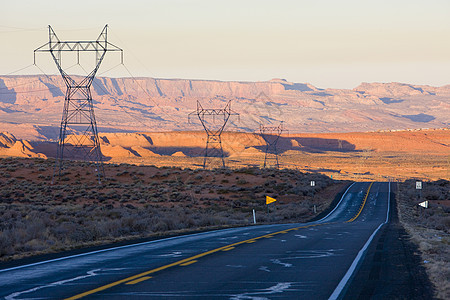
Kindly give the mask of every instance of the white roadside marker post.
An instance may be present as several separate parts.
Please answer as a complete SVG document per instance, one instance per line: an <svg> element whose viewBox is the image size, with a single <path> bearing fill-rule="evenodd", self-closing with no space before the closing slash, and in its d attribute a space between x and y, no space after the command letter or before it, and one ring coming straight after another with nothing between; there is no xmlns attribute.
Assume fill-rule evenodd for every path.
<svg viewBox="0 0 450 300"><path fill-rule="evenodd" d="M256 224L256 220L255 211L253 208L253 220L254 224Z"/></svg>

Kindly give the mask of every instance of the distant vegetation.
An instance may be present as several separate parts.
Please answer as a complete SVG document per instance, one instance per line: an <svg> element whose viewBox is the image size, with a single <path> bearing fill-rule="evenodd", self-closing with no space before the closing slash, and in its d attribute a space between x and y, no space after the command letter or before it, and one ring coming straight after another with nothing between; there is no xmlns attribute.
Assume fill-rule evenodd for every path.
<svg viewBox="0 0 450 300"><path fill-rule="evenodd" d="M9 158L0 160L0 260L6 260L39 253L57 252L77 247L101 244L127 239L166 235L170 233L227 226L247 225L252 223L252 209L256 210L257 223L282 222L303 222L314 216L314 205L318 213L324 210L346 183L334 181L325 176L317 174L306 174L293 170L283 170L247 168L233 170L219 169L211 171L149 166L143 167L123 164L106 166L108 180L99 186L87 163L68 162L60 181L54 185L50 184L54 161L39 159L16 159ZM279 199L272 206L268 215L265 203L265 194ZM309 183L312 179L317 183L313 188Z"/></svg>
<svg viewBox="0 0 450 300"><path fill-rule="evenodd" d="M68 161L59 181L51 185L54 160L50 159L0 158L0 260L10 260L32 255L55 252L140 238L153 238L194 231L233 226L249 225L253 222L252 209L256 210L257 223L286 222L304 222L324 211L339 192L347 185L349 181L335 181L326 176L315 173L304 173L290 169L277 170L273 169L246 168L209 170L172 167L139 166L127 164L109 164L105 166L107 180L98 186L94 171L88 163ZM450 293L450 255L448 250L450 242L450 182L445 180L425 182L421 193L415 189L415 179L398 183L397 197L400 219L419 247L430 278L436 287L437 297L448 300ZM265 203L265 195L277 198L277 202L271 205L269 215ZM418 202L429 200L431 206L427 209L419 207ZM310 183L313 179L316 183L313 188Z"/></svg>

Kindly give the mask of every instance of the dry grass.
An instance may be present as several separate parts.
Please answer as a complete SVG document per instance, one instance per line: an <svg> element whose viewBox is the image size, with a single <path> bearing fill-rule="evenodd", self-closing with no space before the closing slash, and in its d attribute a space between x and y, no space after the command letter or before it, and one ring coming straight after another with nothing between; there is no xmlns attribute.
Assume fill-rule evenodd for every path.
<svg viewBox="0 0 450 300"><path fill-rule="evenodd" d="M60 181L50 185L54 160L0 158L0 260L7 260L42 253L56 252L84 246L102 244L121 240L164 235L169 233L215 227L246 225L252 223L252 210L255 209L258 223L283 222L302 222L314 216L313 209L315 204L318 214L327 207L346 182L336 182L325 176L317 174L306 174L293 170L281 170L250 168L235 169L195 170L170 167L139 166L123 164L118 165L110 164L105 167L108 180L98 186L92 166L82 162L67 162ZM265 201L266 195L278 198L268 216ZM316 187L309 186L311 179L316 181Z"/></svg>
<svg viewBox="0 0 450 300"><path fill-rule="evenodd" d="M422 193L415 189L415 180L410 180L398 184L398 200L399 216L402 223L411 236L414 242L418 245L428 274L435 287L436 297L440 299L450 299L450 223L450 208L448 204L450 201L450 182L445 180L441 180L433 182L424 182ZM426 200L430 201L428 210L420 207L416 204Z"/></svg>

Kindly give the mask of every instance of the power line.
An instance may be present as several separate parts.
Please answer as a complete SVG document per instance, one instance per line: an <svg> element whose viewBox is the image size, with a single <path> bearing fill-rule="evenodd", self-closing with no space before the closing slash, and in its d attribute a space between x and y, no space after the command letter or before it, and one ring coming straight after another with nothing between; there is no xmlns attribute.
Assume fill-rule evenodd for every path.
<svg viewBox="0 0 450 300"><path fill-rule="evenodd" d="M261 123L260 126L260 135L266 143L265 152L264 165L265 169L268 165L268 160L275 160L275 167L279 170L279 165L277 144L284 129L283 122L281 122L279 126L275 127L276 126L266 126Z"/></svg>
<svg viewBox="0 0 450 300"><path fill-rule="evenodd" d="M41 27L37 28L30 28L16 27L0 25L0 28L6 28L11 30L4 30L0 31L0 33L10 33L15 32L32 31L41 31L42 29Z"/></svg>
<svg viewBox="0 0 450 300"><path fill-rule="evenodd" d="M41 81L38 79L30 82L27 82L20 84L12 86L8 86L6 87L0 88L0 92L2 90L7 90L14 89L14 88L22 86L31 84L37 82ZM12 91L11 93L13 93Z"/></svg>
<svg viewBox="0 0 450 300"><path fill-rule="evenodd" d="M203 168L206 168L208 157L214 157L218 154L222 162L222 167L225 168L224 152L223 150L221 136L230 116L239 116L239 114L235 112L231 109L231 99L223 109L214 108L212 109L204 109L199 101L197 101L197 107L196 111L191 112L188 116L188 121L192 115L196 115L200 121L207 135L207 140L204 155ZM211 125L208 121L212 116L213 122L217 118L222 121L216 126Z"/></svg>
<svg viewBox="0 0 450 300"><path fill-rule="evenodd" d="M47 89L43 89L27 91L20 92L14 91L9 91L4 93L0 93L1 94L13 94L30 93L43 91L48 90L53 90L61 87L49 88L48 86ZM13 86L3 87L5 88L0 88L0 90L9 90L13 89L17 87L26 85L41 81L42 80L38 79L30 82L27 82ZM42 74L46 76L50 81L52 81L50 77L36 64L32 64L26 67L25 67L13 72L6 75L4 76L7 76L13 73L15 73L25 69L31 66L34 66L38 68ZM54 76L55 74L51 75L49 76ZM72 65L70 68L73 67Z"/></svg>
<svg viewBox="0 0 450 300"><path fill-rule="evenodd" d="M50 91L60 89L60 91L63 87L62 86L48 87L48 85L46 89L42 89L26 91L13 91L15 88L26 85L29 85L36 82L42 82L41 78L30 82L26 82L21 84L0 88L0 91L5 90L7 91L5 92L0 92L0 95L17 94L22 94L40 92L50 90ZM49 76L56 76L56 74L48 75L36 64L32 64L28 66L15 71L3 76L9 76L10 74L18 72L27 68L31 66L34 66L39 69L39 70L49 81L53 82L52 78ZM65 69L68 70L72 68L77 65L79 64L77 63Z"/></svg>
<svg viewBox="0 0 450 300"><path fill-rule="evenodd" d="M59 168L58 174L61 178L64 158L69 154L73 158L83 158L94 163L98 178L99 183L105 176L96 121L95 119L92 95L90 89L96 74L107 52L116 51L120 52L123 58L123 50L107 41L108 25L105 26L96 40L84 41L61 41L49 24L49 42L34 50L34 55L39 52L45 52L50 53L66 85L66 93L58 143L57 156L55 163L54 175L58 166ZM78 82L67 73L63 68L61 60L61 55L63 51L76 52L77 56L82 52L86 52L95 53L96 63L92 71ZM75 135L74 133L78 132L80 126L85 128L81 135ZM85 71L82 65L79 66Z"/></svg>
<svg viewBox="0 0 450 300"><path fill-rule="evenodd" d="M17 94L22 94L40 92L50 90L55 90L63 88L56 86L54 87L49 87L45 89L41 89L26 91L8 91L17 87L26 85L41 81L40 79L31 82L27 82L22 84L1 88L0 90L8 90L5 92L0 92L0 95ZM124 108L115 98L111 98L114 102L119 108L121 110L131 118L136 121L141 125L147 128L152 129L149 125L145 123ZM15 73L30 67L30 66L34 66L39 69L40 72L52 82L52 78L49 76L55 76L55 74L49 75L44 72L37 64L32 64L30 65L15 71L9 74ZM129 70L127 69L128 72L132 78L145 93L150 97L151 97L139 84ZM110 93L104 89L103 86L99 85L97 82L93 81L93 84L100 89L107 94ZM68 70L75 66L79 65L83 71L87 74L88 73L81 64L77 63L65 69ZM122 65L124 65L121 63L99 74L104 74ZM151 99L152 100L156 105L158 104ZM109 124L107 125L114 126Z"/></svg>
<svg viewBox="0 0 450 300"><path fill-rule="evenodd" d="M3 75L5 76L8 76L21 71L26 69L34 65L32 64L28 65L27 66L11 72L7 74Z"/></svg>
<svg viewBox="0 0 450 300"><path fill-rule="evenodd" d="M159 105L152 97L148 92L148 91L143 88L139 83L135 77L134 77L126 66L126 65L122 63L122 64L128 73L135 82L142 90L148 97L148 99L152 102L153 102L156 107L160 108L161 112L168 117L168 119L174 122L176 122L176 121L172 119L173 118L162 109Z"/></svg>
<svg viewBox="0 0 450 300"><path fill-rule="evenodd" d="M131 48L128 48L124 42L120 38L116 33L116 32L113 31L112 33L115 37L121 44L121 45L125 45L124 49L126 49L127 53L131 53L131 54L138 63L142 67L146 70L148 74L154 78L155 78L154 74L141 62L137 55L135 55Z"/></svg>
<svg viewBox="0 0 450 300"><path fill-rule="evenodd" d="M43 75L45 75L50 81L54 81L49 77L52 76L56 76L56 74L48 75L40 68L35 64L30 64L30 65L7 74L1 76L10 76L10 75L21 71L30 67L30 66L34 66L38 68ZM28 85L29 85L33 83L41 81L41 79L37 79L30 82L27 82L20 84L0 88L0 91L5 90L10 90L21 86ZM11 94L26 93L30 93L44 91L43 89L38 89L40 90L35 90L19 92L15 91L10 91L3 93L0 92L0 94ZM87 71L78 63L75 64L65 69L66 71L78 65L79 65L87 75ZM122 64L117 64L117 65L99 74L100 75L104 74L120 66ZM53 90L59 88L63 88L61 85L60 87L50 88L44 89L47 90Z"/></svg>
<svg viewBox="0 0 450 300"><path fill-rule="evenodd" d="M112 99L122 111L126 114L131 118L136 121L141 125L147 128L152 129L149 125L143 122L140 118L136 117L130 112L125 109L114 97L109 98ZM157 106L159 105L150 97L152 96L148 94L148 93L139 83L131 73L127 67L122 63L120 63L114 67L102 73L103 74L121 65L125 68L131 77L134 81L147 95L152 102ZM103 88L103 86L99 84L95 81L92 83L106 94L110 94L107 90ZM87 72L80 64L80 66L86 74ZM114 125L108 124L112 127Z"/></svg>
<svg viewBox="0 0 450 300"><path fill-rule="evenodd" d="M0 95L17 94L22 94L31 93L40 92L44 91L51 90L59 89L59 87L55 87L53 88L49 88L36 90L28 91L22 91L16 92L18 91L13 91L1 92Z"/></svg>
<svg viewBox="0 0 450 300"><path fill-rule="evenodd" d="M118 64L111 68L106 70L107 71L104 71L98 74L99 76L104 74L120 66L121 65L123 64L121 63Z"/></svg>
<svg viewBox="0 0 450 300"><path fill-rule="evenodd" d="M153 102L155 106L159 108L164 115L170 120L174 122L176 122L176 121L172 119L172 117L163 110L156 101L153 100L151 95L142 87L136 79L134 75L130 72L127 66L122 62L122 64L125 69L130 76L138 85L144 92L148 97L149 100ZM149 73L151 73L148 68L144 65L134 53L132 50L127 48L127 52L131 53L131 54L142 67ZM123 46L124 44L126 48L127 47L125 43L119 38L115 32L112 32L116 39L120 41Z"/></svg>
<svg viewBox="0 0 450 300"><path fill-rule="evenodd" d="M145 127L150 128L150 126L149 126L142 121L138 118L134 116L129 112L122 107L119 102L115 98L111 97L111 98L123 112L136 121ZM99 88L104 92L108 94L109 92L105 90L102 86L98 84L94 81L93 80L93 84L97 87Z"/></svg>

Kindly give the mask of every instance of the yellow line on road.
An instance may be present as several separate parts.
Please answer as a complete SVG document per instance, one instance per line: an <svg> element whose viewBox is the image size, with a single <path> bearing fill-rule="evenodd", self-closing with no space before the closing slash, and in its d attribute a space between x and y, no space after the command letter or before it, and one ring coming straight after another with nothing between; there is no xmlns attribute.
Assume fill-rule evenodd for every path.
<svg viewBox="0 0 450 300"><path fill-rule="evenodd" d="M235 248L236 247L231 247L227 248L222 250L223 251L229 251Z"/></svg>
<svg viewBox="0 0 450 300"><path fill-rule="evenodd" d="M354 217L347 221L345 222L352 222L357 219L360 214L362 211L364 207L369 194L371 188L373 184L373 181L369 186L368 190L367 191L363 201L358 212Z"/></svg>
<svg viewBox="0 0 450 300"><path fill-rule="evenodd" d="M179 265L181 266L187 266L192 264L198 261L196 260L191 260L193 261L189 261L182 264Z"/></svg>
<svg viewBox="0 0 450 300"><path fill-rule="evenodd" d="M176 262L153 269L130 277L96 288L74 296L65 299L68 300L72 300L79 299L92 294L99 292L130 281L135 280L144 276L158 272L175 266L182 265L187 265L191 264L193 260L197 261L197 259L208 255L214 253L233 247L250 242L251 243L257 240L265 237L267 238L274 237L272 236L281 232L285 232L285 230L282 231L273 233L269 235L265 235L258 237L242 241L208 251ZM302 226L297 229L305 228L308 226ZM328 224L327 222L323 224Z"/></svg>
<svg viewBox="0 0 450 300"><path fill-rule="evenodd" d="M147 280L153 277L149 276L144 276L146 277L142 277L138 279L131 281L130 281L124 284L131 285Z"/></svg>
<svg viewBox="0 0 450 300"><path fill-rule="evenodd" d="M152 274L176 266L187 266L196 262L199 258L221 251L227 251L233 249L237 246L243 244L249 243L253 243L260 239L267 238L272 238L275 234L288 233L286 231L303 229L314 226L319 226L331 224L336 222L326 222L328 223L323 223L306 225L292 228L269 234L264 235L257 237L245 240L232 244L201 253L191 257L169 264L132 276L111 283L85 292L65 299L68 300L72 300L79 299L92 294L105 290L124 283L129 284L134 284L152 277L146 275ZM369 193L371 187L373 182L369 187L363 203L358 213L351 219L345 222L352 222L358 217L362 210L364 206Z"/></svg>

